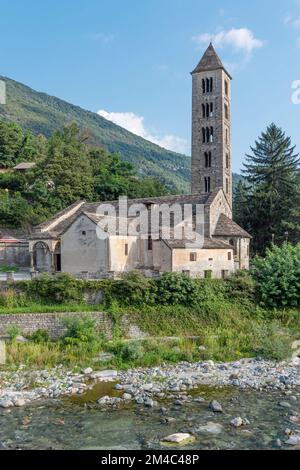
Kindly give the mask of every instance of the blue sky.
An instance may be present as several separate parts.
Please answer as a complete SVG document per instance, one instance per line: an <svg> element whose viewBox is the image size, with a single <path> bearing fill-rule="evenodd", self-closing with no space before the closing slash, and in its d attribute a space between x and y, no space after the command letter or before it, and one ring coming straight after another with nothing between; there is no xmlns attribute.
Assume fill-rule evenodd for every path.
<svg viewBox="0 0 300 470"><path fill-rule="evenodd" d="M201 58L209 39L213 38L217 51L233 76L233 150L234 170L239 172L245 154L260 132L272 121L283 127L300 149L300 106L292 103L292 83L300 78L300 0L253 0L249 2L233 0L221 1L181 0L67 0L38 2L34 0L0 0L0 74L4 75L93 111L101 110L103 114L149 139L171 148L189 153L191 118L191 78L189 73Z"/></svg>

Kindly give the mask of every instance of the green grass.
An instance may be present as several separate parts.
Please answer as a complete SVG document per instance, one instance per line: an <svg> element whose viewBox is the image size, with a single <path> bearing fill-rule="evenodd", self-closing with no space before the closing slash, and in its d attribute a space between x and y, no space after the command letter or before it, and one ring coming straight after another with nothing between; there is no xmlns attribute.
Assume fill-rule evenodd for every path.
<svg viewBox="0 0 300 470"><path fill-rule="evenodd" d="M49 313L72 312L95 312L103 310L101 305L73 304L75 303L67 304L45 304L33 303L27 305L24 307L0 307L0 314L18 314L41 313Z"/></svg>

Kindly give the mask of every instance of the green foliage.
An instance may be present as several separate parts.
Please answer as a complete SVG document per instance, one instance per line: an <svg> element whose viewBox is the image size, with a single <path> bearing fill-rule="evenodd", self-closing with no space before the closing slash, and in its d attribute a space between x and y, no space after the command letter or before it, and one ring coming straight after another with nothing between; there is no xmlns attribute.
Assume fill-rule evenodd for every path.
<svg viewBox="0 0 300 470"><path fill-rule="evenodd" d="M160 278L156 280L156 299L158 303L166 305L174 305L178 304L187 305L192 305L196 302L197 298L197 290L195 281L186 275L174 273L164 273Z"/></svg>
<svg viewBox="0 0 300 470"><path fill-rule="evenodd" d="M293 338L289 331L280 325L276 323L270 323L256 326L255 331L255 335L254 350L257 356L273 360L280 361L290 358L292 354L292 350L291 346L292 344Z"/></svg>
<svg viewBox="0 0 300 470"><path fill-rule="evenodd" d="M262 258L256 257L253 261L253 266L252 273L256 282L257 292L261 301L265 306L272 307L296 307L300 306L300 244L295 246L285 243L282 247L272 246L272 248L267 250L266 257Z"/></svg>
<svg viewBox="0 0 300 470"><path fill-rule="evenodd" d="M110 349L122 362L127 362L127 363L139 360L143 357L144 353L144 350L142 346L141 342L125 342L119 341L114 344Z"/></svg>
<svg viewBox="0 0 300 470"><path fill-rule="evenodd" d="M153 281L143 276L138 272L132 272L124 275L121 281L112 282L110 285L109 294L109 298L116 300L125 305L135 305L150 304L155 301L155 285Z"/></svg>
<svg viewBox="0 0 300 470"><path fill-rule="evenodd" d="M245 181L238 185L235 192L234 203L235 220L253 235L253 241L252 246L255 253L264 254L267 247L271 245L273 239L278 245L284 241L288 230L290 240L299 241L300 229L299 219L300 221L299 204L300 200L299 177L299 155L295 151L295 146L292 146L290 137L286 136L282 130L273 123L262 134L251 148L252 154L247 156L244 171Z"/></svg>
<svg viewBox="0 0 300 470"><path fill-rule="evenodd" d="M15 325L11 325L7 327L6 332L9 336L11 341L14 341L21 333L19 327L18 327Z"/></svg>
<svg viewBox="0 0 300 470"><path fill-rule="evenodd" d="M39 93L21 84L1 76L0 78L6 82L7 94L7 104L0 107L0 116L9 121L19 122L22 128L29 130L35 135L42 134L48 138L68 123L73 122L77 123L81 129L88 129L85 138L86 143L103 148L109 153L122 155L122 159L134 165L138 170L141 177L153 177L160 180L170 190L175 190L179 192L187 192L190 184L190 158L164 149L133 134L96 114L90 112L51 96ZM22 142L23 136L15 136L12 130L10 140L12 144ZM15 160L15 152L9 159ZM6 150L3 154L10 155Z"/></svg>
<svg viewBox="0 0 300 470"><path fill-rule="evenodd" d="M73 316L75 317L64 318L63 321L64 326L68 329L62 341L66 345L79 345L83 343L88 346L92 347L97 340L99 340L99 336L96 330L96 321L88 316L81 317L77 316Z"/></svg>
<svg viewBox="0 0 300 470"><path fill-rule="evenodd" d="M83 283L77 280L72 276L66 273L63 273L51 278L49 275L44 275L24 284L27 294L35 298L45 302L51 302L60 304L74 302L82 302L83 298Z"/></svg>
<svg viewBox="0 0 300 470"><path fill-rule="evenodd" d="M46 330L42 329L38 329L31 335L30 340L37 344L46 343L48 343L50 340L49 334Z"/></svg>

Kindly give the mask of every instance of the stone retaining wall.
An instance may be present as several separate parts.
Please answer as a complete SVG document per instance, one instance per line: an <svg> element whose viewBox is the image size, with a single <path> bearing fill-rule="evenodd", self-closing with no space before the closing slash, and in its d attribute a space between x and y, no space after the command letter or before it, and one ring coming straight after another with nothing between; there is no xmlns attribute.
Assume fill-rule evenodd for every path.
<svg viewBox="0 0 300 470"><path fill-rule="evenodd" d="M23 335L30 335L40 328L47 331L52 339L57 339L65 334L66 330L62 320L65 318L78 316L88 316L96 320L97 326L100 332L102 332L107 338L111 338L113 329L112 322L108 314L95 312L87 313L51 313L43 314L45 313L35 314L0 314L0 335L5 335L9 326L17 326Z"/></svg>
<svg viewBox="0 0 300 470"><path fill-rule="evenodd" d="M51 338L55 340L61 337L66 333L66 329L63 323L63 319L78 316L87 316L94 319L97 325L98 331L104 334L108 339L112 339L113 329L113 323L109 314L101 312L87 312L83 313L46 313L24 314L0 314L0 336L6 335L7 330L10 326L14 326L18 327L21 333L26 336L33 334L38 329L46 330ZM125 314L122 321L122 325L124 332L124 336L130 339L141 339L147 336L138 326L130 322L130 318Z"/></svg>

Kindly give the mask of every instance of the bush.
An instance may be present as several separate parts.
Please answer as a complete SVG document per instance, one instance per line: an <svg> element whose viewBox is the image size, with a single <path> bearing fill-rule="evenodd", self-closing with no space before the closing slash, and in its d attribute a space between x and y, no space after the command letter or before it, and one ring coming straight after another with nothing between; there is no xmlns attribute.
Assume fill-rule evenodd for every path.
<svg viewBox="0 0 300 470"><path fill-rule="evenodd" d="M256 327L255 332L256 344L254 349L256 354L264 358L280 361L290 358L292 354L292 349L291 347L293 339L288 331L276 323L271 323L262 325Z"/></svg>
<svg viewBox="0 0 300 470"><path fill-rule="evenodd" d="M46 330L40 329L38 329L32 334L30 338L33 342L37 344L48 343L50 340L49 334Z"/></svg>
<svg viewBox="0 0 300 470"><path fill-rule="evenodd" d="M155 300L155 286L152 280L147 278L143 276L138 272L132 272L124 275L122 280L120 281L113 282L110 287L110 296L114 299L125 305L132 305L153 304Z"/></svg>
<svg viewBox="0 0 300 470"><path fill-rule="evenodd" d="M26 283L26 289L29 295L33 296L44 302L52 303L52 302L60 304L70 302L83 302L83 289L84 283L75 279L74 277L66 273L63 273L51 278L49 275L44 275Z"/></svg>
<svg viewBox="0 0 300 470"><path fill-rule="evenodd" d="M82 344L88 344L93 345L99 338L96 329L96 321L90 317L86 316L82 317L76 317L64 318L63 321L64 326L68 329L65 335L62 340L63 343L67 345Z"/></svg>
<svg viewBox="0 0 300 470"><path fill-rule="evenodd" d="M294 246L286 243L280 247L273 245L271 249L267 250L265 259L257 257L253 260L252 274L256 282L256 290L261 303L266 306L274 308L279 307L300 307L300 244Z"/></svg>
<svg viewBox="0 0 300 470"><path fill-rule="evenodd" d="M14 341L19 335L20 337L21 332L19 328L16 325L12 325L7 327L6 332L9 336L11 341Z"/></svg>
<svg viewBox="0 0 300 470"><path fill-rule="evenodd" d="M136 361L142 358L144 354L144 350L142 344L139 342L117 342L112 348L112 352L123 362L131 362Z"/></svg>
<svg viewBox="0 0 300 470"><path fill-rule="evenodd" d="M156 287L156 302L163 305L191 305L197 301L198 295L198 291L196 281L187 276L188 275L173 273L164 273L160 278L155 281Z"/></svg>

